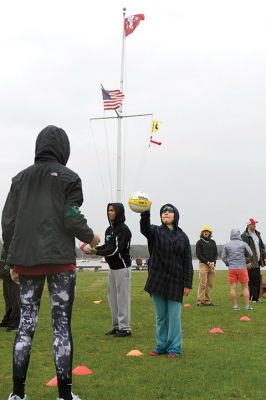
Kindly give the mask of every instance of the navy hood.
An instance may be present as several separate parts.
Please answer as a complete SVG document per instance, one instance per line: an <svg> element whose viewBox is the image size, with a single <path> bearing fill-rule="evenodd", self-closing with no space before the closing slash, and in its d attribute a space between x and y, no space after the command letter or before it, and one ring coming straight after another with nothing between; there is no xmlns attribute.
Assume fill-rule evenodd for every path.
<svg viewBox="0 0 266 400"><path fill-rule="evenodd" d="M70 155L70 145L68 137L65 131L57 126L49 125L41 131L37 137L36 141L35 152L35 162L40 161L55 161L63 165L66 165Z"/></svg>
<svg viewBox="0 0 266 400"><path fill-rule="evenodd" d="M174 216L175 214L174 221L174 226L177 227L178 227L179 219L179 212L175 206L169 203L168 203L166 204L165 204L161 207L160 212L160 217L162 216L162 212L163 208L168 206L173 208L174 210ZM162 217L161 220L162 224L163 223L162 221Z"/></svg>
<svg viewBox="0 0 266 400"><path fill-rule="evenodd" d="M125 212L124 205L121 203L109 203L107 206L107 215L110 225L117 226L125 222ZM114 221L110 221L108 215L108 210L109 206L113 206L114 209L116 213L116 216Z"/></svg>

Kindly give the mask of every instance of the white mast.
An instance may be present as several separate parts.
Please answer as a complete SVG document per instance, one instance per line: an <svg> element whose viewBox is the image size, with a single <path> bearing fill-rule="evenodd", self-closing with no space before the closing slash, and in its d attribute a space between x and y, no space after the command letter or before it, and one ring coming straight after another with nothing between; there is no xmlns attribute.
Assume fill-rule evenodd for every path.
<svg viewBox="0 0 266 400"><path fill-rule="evenodd" d="M121 144L122 138L122 131L121 127L122 123L122 103L118 111L118 121L117 144L117 180L116 199L117 203L122 201L122 192L121 188L122 176L122 148ZM124 61L125 39L125 30L124 26L125 22L125 16L126 8L123 8L123 22L122 45L122 50L121 65L120 86L120 90L123 94L124 92Z"/></svg>
<svg viewBox="0 0 266 400"><path fill-rule="evenodd" d="M97 120L101 120L112 119L116 118L118 122L117 141L117 174L116 197L116 202L122 202L122 183L121 185L122 179L122 148L121 144L122 136L122 119L125 118L137 117L152 116L152 113L145 114L141 114L123 115L122 110L122 103L118 110L115 110L117 116L113 117L90 118L90 121ZM124 81L125 59L125 20L126 8L123 8L123 24L122 47L121 67L120 86L120 91L124 94Z"/></svg>

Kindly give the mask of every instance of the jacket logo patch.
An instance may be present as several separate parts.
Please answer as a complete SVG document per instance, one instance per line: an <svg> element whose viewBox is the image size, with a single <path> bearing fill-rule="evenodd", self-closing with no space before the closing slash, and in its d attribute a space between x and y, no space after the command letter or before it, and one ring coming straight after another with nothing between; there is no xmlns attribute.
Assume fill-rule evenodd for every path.
<svg viewBox="0 0 266 400"><path fill-rule="evenodd" d="M58 173L56 172L51 172L50 175L54 176L58 176Z"/></svg>

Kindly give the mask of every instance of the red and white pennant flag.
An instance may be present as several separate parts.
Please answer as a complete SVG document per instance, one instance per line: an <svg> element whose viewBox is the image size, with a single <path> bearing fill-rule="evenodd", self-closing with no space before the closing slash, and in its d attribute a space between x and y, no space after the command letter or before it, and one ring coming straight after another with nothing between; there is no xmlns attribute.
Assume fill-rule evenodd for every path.
<svg viewBox="0 0 266 400"><path fill-rule="evenodd" d="M153 140L153 138L154 137L150 136L150 144L162 145L161 144L163 143L158 141Z"/></svg>
<svg viewBox="0 0 266 400"><path fill-rule="evenodd" d="M142 20L146 19L145 18L144 14L138 14L125 18L125 23L124 27L125 31L125 36L127 36L131 34L134 31L141 21Z"/></svg>

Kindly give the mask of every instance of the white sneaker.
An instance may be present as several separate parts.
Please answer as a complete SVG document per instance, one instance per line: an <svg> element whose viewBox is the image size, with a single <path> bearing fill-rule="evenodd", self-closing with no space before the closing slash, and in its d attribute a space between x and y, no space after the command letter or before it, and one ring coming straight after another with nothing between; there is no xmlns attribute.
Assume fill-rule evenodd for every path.
<svg viewBox="0 0 266 400"><path fill-rule="evenodd" d="M8 400L28 400L28 398L26 394L23 399L19 396L15 395L12 395L12 392L9 396Z"/></svg>
<svg viewBox="0 0 266 400"><path fill-rule="evenodd" d="M76 395L72 393L71 392L72 396L72 400L81 400L78 395ZM56 399L58 400L62 400L64 399L58 398ZM20 400L20 398L17 399ZM24 400L23 398L22 400Z"/></svg>

